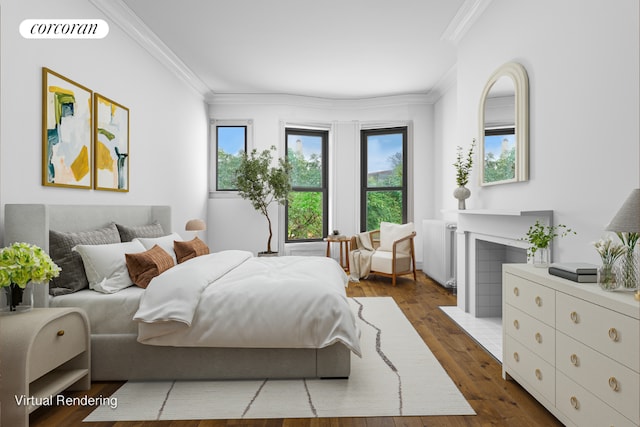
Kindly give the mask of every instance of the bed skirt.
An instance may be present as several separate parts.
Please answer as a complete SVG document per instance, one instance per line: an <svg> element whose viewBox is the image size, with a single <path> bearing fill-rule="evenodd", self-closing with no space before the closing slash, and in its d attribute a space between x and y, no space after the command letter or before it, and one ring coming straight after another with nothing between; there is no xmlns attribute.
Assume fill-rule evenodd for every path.
<svg viewBox="0 0 640 427"><path fill-rule="evenodd" d="M218 348L192 347L167 347L138 344L136 335L102 335L91 335L91 381L154 380L198 380L257 379L268 378L275 379L298 378L345 378L349 376L351 351L341 343L320 349Z"/></svg>

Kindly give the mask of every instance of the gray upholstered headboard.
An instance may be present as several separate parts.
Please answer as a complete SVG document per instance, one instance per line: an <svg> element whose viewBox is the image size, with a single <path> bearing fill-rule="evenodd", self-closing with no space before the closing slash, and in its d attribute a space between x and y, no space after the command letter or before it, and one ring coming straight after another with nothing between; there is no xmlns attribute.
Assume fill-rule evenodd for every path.
<svg viewBox="0 0 640 427"><path fill-rule="evenodd" d="M36 204L5 204L4 241L6 245L16 242L24 242L37 245L49 252L49 230L64 231L81 231L101 228L112 222L129 226L147 225L157 220L168 234L172 231L170 206L151 205L137 206L87 205L58 205ZM46 298L46 293L42 295L36 295L36 306L46 305L46 301L37 301Z"/></svg>

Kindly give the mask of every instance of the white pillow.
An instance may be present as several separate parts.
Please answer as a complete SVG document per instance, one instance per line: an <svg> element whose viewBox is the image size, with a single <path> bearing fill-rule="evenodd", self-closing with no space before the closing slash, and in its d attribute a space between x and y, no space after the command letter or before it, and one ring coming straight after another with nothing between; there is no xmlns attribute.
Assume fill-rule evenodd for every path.
<svg viewBox="0 0 640 427"><path fill-rule="evenodd" d="M175 265L177 262L177 258L174 249L174 241L183 241L182 237L178 233L173 233L166 236L159 237L155 238L136 238L132 241L138 241L144 246L146 250L152 249L154 245L157 245L163 249L172 256Z"/></svg>
<svg viewBox="0 0 640 427"><path fill-rule="evenodd" d="M409 235L414 231L414 227L413 223L401 224L397 224L385 222L381 222L380 227L380 244L378 249L382 251L393 251L393 242ZM409 246L407 245L402 245L402 248L397 249L404 253L408 252Z"/></svg>
<svg viewBox="0 0 640 427"><path fill-rule="evenodd" d="M83 262L90 289L105 293L114 293L133 285L127 269L125 254L144 252L146 248L139 242L133 241L131 242L97 245L76 245L72 250L79 253Z"/></svg>

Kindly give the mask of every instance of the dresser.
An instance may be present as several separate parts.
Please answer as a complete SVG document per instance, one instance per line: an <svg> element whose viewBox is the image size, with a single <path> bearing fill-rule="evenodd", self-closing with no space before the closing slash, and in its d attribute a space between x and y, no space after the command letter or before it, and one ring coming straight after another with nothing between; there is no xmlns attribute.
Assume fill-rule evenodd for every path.
<svg viewBox="0 0 640 427"><path fill-rule="evenodd" d="M80 390L88 390L90 386L90 348L88 319L84 311L74 308L35 308L29 312L0 316L0 401L2 405L1 422L2 426L21 427L29 425L29 414L42 405L52 405L56 403L56 395L65 389Z"/></svg>
<svg viewBox="0 0 640 427"><path fill-rule="evenodd" d="M640 426L640 302L634 299L632 292L605 292L596 283L577 283L548 274L547 269L525 264L504 264L503 272L503 378L515 380L562 422L570 426Z"/></svg>

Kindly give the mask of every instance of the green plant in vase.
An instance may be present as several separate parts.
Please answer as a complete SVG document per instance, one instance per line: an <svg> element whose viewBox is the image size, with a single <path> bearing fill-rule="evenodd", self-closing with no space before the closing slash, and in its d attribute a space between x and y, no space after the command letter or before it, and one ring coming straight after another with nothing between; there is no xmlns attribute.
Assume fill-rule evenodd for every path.
<svg viewBox="0 0 640 427"><path fill-rule="evenodd" d="M0 249L0 289L5 288L6 301L6 305L10 311L16 311L16 309L22 302L24 290L29 283L44 283L59 275L60 269L43 249L37 246L24 243L13 243L11 246ZM5 301L0 301L0 305L4 305Z"/></svg>
<svg viewBox="0 0 640 427"><path fill-rule="evenodd" d="M533 258L534 265L538 267L546 267L549 263L549 253L550 245L556 237L564 237L571 234L577 233L563 224L555 225L544 225L537 219L535 224L529 227L525 238L521 239L527 241L530 245L527 253L529 259Z"/></svg>
<svg viewBox="0 0 640 427"><path fill-rule="evenodd" d="M456 161L453 165L456 170L456 182L458 186L454 191L454 196L458 201L458 209L466 209L466 205L465 201L470 195L470 190L466 188L469 178L469 174L473 165L473 151L477 140L473 139L472 143L465 157L463 156L462 147L458 146L457 151Z"/></svg>

